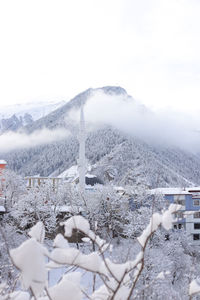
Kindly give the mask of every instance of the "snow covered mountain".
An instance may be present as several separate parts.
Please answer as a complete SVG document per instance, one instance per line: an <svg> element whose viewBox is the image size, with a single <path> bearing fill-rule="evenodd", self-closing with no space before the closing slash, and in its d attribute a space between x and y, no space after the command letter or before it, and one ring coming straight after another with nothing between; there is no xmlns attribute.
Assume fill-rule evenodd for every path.
<svg viewBox="0 0 200 300"><path fill-rule="evenodd" d="M1 106L0 109L0 131L1 133L7 131L16 131L20 128L24 126L29 125L35 121L43 117L62 106L68 101L49 101L47 102L43 101L31 103L11 105L7 106Z"/></svg>
<svg viewBox="0 0 200 300"><path fill-rule="evenodd" d="M0 119L0 133L3 133L7 131L16 131L22 127L28 125L30 125L33 121L33 119L31 115L27 113L26 113L22 116L17 117L15 114L10 117L6 118L4 118Z"/></svg>
<svg viewBox="0 0 200 300"><path fill-rule="evenodd" d="M194 154L175 147L150 143L147 142L137 136L132 135L109 124L102 124L88 131L86 143L86 155L91 168L92 174L96 175L106 183L115 184L145 184L151 187L183 186L196 185L200 185L200 157ZM6 160L10 168L24 175L30 175L39 174L42 176L57 176L72 166L77 164L78 153L77 124L67 117L70 111L80 108L81 103L86 104L92 93L100 91L106 95L123 96L130 101L136 101L128 95L123 88L117 87L104 87L97 89L89 89L73 98L73 99L56 110L24 127L24 131L29 134L45 127L51 129L60 128L64 127L70 130L72 134L61 140L53 142L47 145L44 144L39 146L13 151L2 154L2 158ZM141 105L136 104L135 108L141 112L144 117L149 114L148 110Z"/></svg>
<svg viewBox="0 0 200 300"><path fill-rule="evenodd" d="M17 117L23 116L26 114L30 114L32 117L34 121L39 119L40 118L45 116L54 110L56 110L67 102L67 100L61 100L63 101L57 100L53 101L45 101L33 102L22 104L11 105L5 106L0 106L0 119L5 119L9 118L14 115Z"/></svg>

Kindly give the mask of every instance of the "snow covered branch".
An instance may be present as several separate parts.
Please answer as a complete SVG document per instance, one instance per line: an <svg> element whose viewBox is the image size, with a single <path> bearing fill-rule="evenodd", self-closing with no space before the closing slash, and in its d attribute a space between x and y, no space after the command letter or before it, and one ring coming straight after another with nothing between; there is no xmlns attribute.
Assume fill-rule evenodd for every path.
<svg viewBox="0 0 200 300"><path fill-rule="evenodd" d="M30 230L29 234L30 238L21 244L18 248L10 250L10 254L13 262L20 271L21 275L22 291L18 291L10 294L10 299L30 300L32 295L39 300L62 300L71 299L78 300L88 294L80 284L81 278L81 269L93 274L97 274L101 279L101 285L88 296L91 299L103 299L107 300L130 299L133 295L145 264L144 256L148 242L152 235L158 228L161 224L167 231L171 228L173 219L171 215L181 208L177 205L170 205L169 209L160 214L156 213L152 216L149 224L138 239L141 250L136 256L134 260L127 261L124 263L117 263L112 261L108 256L108 252L109 244L94 233L90 228L88 221L81 216L74 216L63 223L66 237L70 237L75 229L85 235L85 241L92 241L96 245L96 250L88 254L84 254L78 249L71 247L65 237L59 233L54 240L54 248L50 253L43 245L45 228L40 221ZM77 271L65 273L56 285L49 287L47 280L48 271L55 268L66 267L72 267L76 267ZM24 292L28 290L32 292Z"/></svg>

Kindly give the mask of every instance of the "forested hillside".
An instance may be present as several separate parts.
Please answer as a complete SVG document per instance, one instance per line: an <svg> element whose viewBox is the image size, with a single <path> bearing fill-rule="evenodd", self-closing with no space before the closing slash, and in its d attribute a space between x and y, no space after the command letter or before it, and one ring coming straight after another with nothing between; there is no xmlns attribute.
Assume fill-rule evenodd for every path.
<svg viewBox="0 0 200 300"><path fill-rule="evenodd" d="M199 157L193 154L174 147L163 146L146 142L125 132L106 124L87 130L86 154L89 164L92 165L92 172L100 177L105 182L112 182L116 184L123 184L144 183L151 187L162 186L187 186L193 184L200 184L200 161ZM66 127L72 134L60 141L56 141L50 144L44 144L39 146L3 153L2 156L7 161L10 168L23 175L36 175L47 176L52 175L57 176L66 169L77 163L78 153L78 124L73 122L68 116L70 111L80 108L81 103L86 103L92 93L99 90L108 95L122 95L134 102L134 99L127 95L125 90L119 87L105 87L101 89L89 89L80 94L63 106L44 117L24 127L23 131L29 134L43 128L53 129Z"/></svg>

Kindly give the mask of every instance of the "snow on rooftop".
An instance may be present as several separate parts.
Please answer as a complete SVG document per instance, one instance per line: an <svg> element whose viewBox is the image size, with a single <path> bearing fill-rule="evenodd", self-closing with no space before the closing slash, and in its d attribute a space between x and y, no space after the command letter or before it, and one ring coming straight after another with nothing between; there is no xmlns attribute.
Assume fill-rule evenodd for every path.
<svg viewBox="0 0 200 300"><path fill-rule="evenodd" d="M5 212L6 211L4 206L0 206L0 212Z"/></svg>
<svg viewBox="0 0 200 300"><path fill-rule="evenodd" d="M78 178L79 178L78 166L76 165L73 166L61 173L58 177L61 178L65 179L69 181L73 181ZM98 176L95 175L87 173L85 176L88 178L94 178Z"/></svg>
<svg viewBox="0 0 200 300"><path fill-rule="evenodd" d="M200 192L200 187L188 187L186 188L158 188L150 190L150 194L163 194L168 195L166 194L170 195L173 194L177 195L182 194L191 194L193 192Z"/></svg>
<svg viewBox="0 0 200 300"><path fill-rule="evenodd" d="M78 213L83 211L82 207L75 206L71 206L63 205L62 206L58 206L56 207L56 211L59 212L63 212L64 214L64 212L68 213L66 212L71 213ZM55 208L55 206L52 206L52 210L54 210Z"/></svg>
<svg viewBox="0 0 200 300"><path fill-rule="evenodd" d="M114 190L120 191L124 191L124 188L120 186L114 186Z"/></svg>
<svg viewBox="0 0 200 300"><path fill-rule="evenodd" d="M61 173L58 177L63 178L73 178L77 176L78 174L78 166L76 165L74 166L73 166Z"/></svg>
<svg viewBox="0 0 200 300"><path fill-rule="evenodd" d="M200 187L190 187L192 188L187 188L188 191L200 191Z"/></svg>
<svg viewBox="0 0 200 300"><path fill-rule="evenodd" d="M96 178L98 176L90 174L87 173L85 176L88 178Z"/></svg>
<svg viewBox="0 0 200 300"><path fill-rule="evenodd" d="M0 164L6 164L8 163L4 160L0 160Z"/></svg>
<svg viewBox="0 0 200 300"><path fill-rule="evenodd" d="M166 194L170 195L173 194L177 195L182 194L190 194L188 190L189 189L177 188L158 188L150 190L150 194L157 194L168 195Z"/></svg>

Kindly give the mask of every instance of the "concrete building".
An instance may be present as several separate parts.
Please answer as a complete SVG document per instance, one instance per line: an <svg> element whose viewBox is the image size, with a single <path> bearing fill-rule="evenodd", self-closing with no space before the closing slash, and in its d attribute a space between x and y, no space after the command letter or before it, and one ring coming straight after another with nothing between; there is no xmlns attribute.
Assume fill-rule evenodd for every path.
<svg viewBox="0 0 200 300"><path fill-rule="evenodd" d="M167 188L155 189L151 191L154 194L162 194L165 200L168 205L172 203L178 204L182 206L180 211L176 213L175 218L174 225L174 230L185 229L190 238L193 245L200 245L200 187L193 188L183 188L185 189L177 188Z"/></svg>

